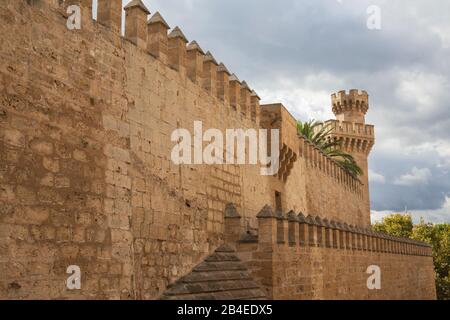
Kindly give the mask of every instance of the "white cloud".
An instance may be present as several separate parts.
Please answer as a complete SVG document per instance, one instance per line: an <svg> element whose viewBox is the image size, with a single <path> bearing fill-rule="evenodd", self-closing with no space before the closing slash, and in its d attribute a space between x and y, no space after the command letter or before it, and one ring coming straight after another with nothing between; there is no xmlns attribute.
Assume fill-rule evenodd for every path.
<svg viewBox="0 0 450 320"><path fill-rule="evenodd" d="M223 61L231 72L235 73L259 94L265 103L282 102L294 116L302 120L309 119L325 120L333 117L330 105L330 94L337 90L356 88L367 90L370 95L370 108L365 121L376 126L376 142L369 163L374 171L370 173L372 207L378 210L402 210L406 203L412 209L435 209L441 207L450 191L450 116L449 108L450 94L450 28L450 1L436 0L431 4L422 0L387 0L333 1L326 0L284 1L282 7L275 1L251 0L247 1L171 0L143 0L152 12L160 11L171 26L179 25L190 40L197 40L204 50L210 50L218 61ZM377 33L366 28L366 9L371 3L382 7L383 29Z"/></svg>
<svg viewBox="0 0 450 320"><path fill-rule="evenodd" d="M321 120L326 120L334 118L331 106L331 95L333 92L325 88L333 88L337 91L346 86L342 86L342 80L328 73L322 72L322 73L306 75L303 79L297 79L283 78L273 79L268 83L263 82L258 85L258 93L263 99L262 103L269 103L280 102L284 104L286 108L303 121L312 119Z"/></svg>
<svg viewBox="0 0 450 320"><path fill-rule="evenodd" d="M420 221L420 218L416 218L411 212L402 212L384 211L371 211L370 214L370 218L372 222L373 223L382 221L383 219L384 218L392 214L399 214L406 215L410 215L413 217L413 221L416 223Z"/></svg>
<svg viewBox="0 0 450 320"><path fill-rule="evenodd" d="M383 218L393 213L392 211L371 211L371 220L372 224L376 222L378 222L382 221Z"/></svg>
<svg viewBox="0 0 450 320"><path fill-rule="evenodd" d="M442 208L434 210L412 210L407 212L407 214L411 214L414 223L419 223L422 218L427 222L438 223L450 223L450 197L446 196L446 200ZM382 220L383 218L397 212L389 211L371 211L371 219L372 223L378 222Z"/></svg>
<svg viewBox="0 0 450 320"><path fill-rule="evenodd" d="M395 180L394 183L395 185L404 186L416 186L426 184L428 183L432 176L430 169L426 168L418 169L420 168L414 167L413 167L412 171L409 173L403 175Z"/></svg>
<svg viewBox="0 0 450 320"><path fill-rule="evenodd" d="M446 199L444 204L441 209L431 210L414 210L412 211L413 217L415 222L420 221L420 218L423 218L426 222L441 223L446 222L450 223L450 197L446 195Z"/></svg>
<svg viewBox="0 0 450 320"><path fill-rule="evenodd" d="M414 13L414 18L420 23L422 27L428 29L439 37L441 41L444 48L450 48L450 21L448 18L448 14L442 14L450 12L450 1L445 1L441 2L437 5L431 5L424 1L418 1L415 3L416 9Z"/></svg>
<svg viewBox="0 0 450 320"><path fill-rule="evenodd" d="M386 179L382 174L372 171L374 170L369 170L369 182L376 183L384 184L386 183Z"/></svg>
<svg viewBox="0 0 450 320"><path fill-rule="evenodd" d="M405 154L412 156L417 156L425 154L435 157L436 162L435 163L437 168L446 169L450 169L450 142L442 139L437 139L433 141L426 142L405 148Z"/></svg>
<svg viewBox="0 0 450 320"><path fill-rule="evenodd" d="M448 80L442 75L430 73L426 73L421 71L408 71L399 73L398 78L399 84L396 93L399 100L410 105L411 107L411 112L423 114L429 113L435 111L434 109L439 106L439 102L446 98L448 94L449 84Z"/></svg>

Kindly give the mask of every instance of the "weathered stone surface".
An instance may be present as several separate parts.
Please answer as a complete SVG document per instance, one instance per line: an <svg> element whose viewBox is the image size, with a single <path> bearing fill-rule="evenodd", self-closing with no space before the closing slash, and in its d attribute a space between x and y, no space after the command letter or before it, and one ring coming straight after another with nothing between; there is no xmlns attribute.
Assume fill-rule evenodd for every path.
<svg viewBox="0 0 450 320"><path fill-rule="evenodd" d="M126 39L119 34L122 13L120 0L99 1L99 22L92 20L90 1L82 1L82 30L67 30L67 1L0 1L0 57L0 299L156 299L173 283L186 274L183 295L173 298L220 299L280 298L293 299L368 299L435 298L432 261L427 248L420 244L408 247L399 242L385 246L378 237L373 243L374 250L353 250L354 237L345 242L350 248L318 248L307 245L311 231L318 231L312 217L316 216L344 223L342 233L348 235L348 224L364 228L370 227L369 196L366 175L359 183L296 133L296 121L281 104L259 106L259 97L229 72L222 62L217 68L217 80L209 68L207 91L204 85L205 73L199 71L204 64L216 65L212 54L203 57L194 42L192 49L196 84L187 77L186 38L177 26L166 38L167 26L159 15L152 17L158 28L155 34L161 55L151 55L146 49L148 37L147 12L141 1L132 1L127 10ZM192 129L194 121L202 121L204 129L281 129L280 176L263 176L258 165L176 165L171 160L173 130L181 128ZM336 137L346 135L345 146L349 148L359 139L365 142L364 148L353 150L355 158L365 169L374 137L373 126L361 123L369 103L365 93L352 91L335 95L331 101L338 120L331 121ZM274 219L276 210L306 212L304 235L302 246L273 242L276 230L284 230L286 221ZM373 294L365 288L367 265L377 263L385 270L383 275L388 281L381 292ZM82 273L82 289L74 293L65 286L68 265L78 265ZM233 204L226 213L232 221L237 241L212 252L224 239L226 204ZM292 228L295 218L290 214L291 233L301 229ZM363 109L354 108L358 99L363 101ZM253 109L248 113L249 100Z"/></svg>

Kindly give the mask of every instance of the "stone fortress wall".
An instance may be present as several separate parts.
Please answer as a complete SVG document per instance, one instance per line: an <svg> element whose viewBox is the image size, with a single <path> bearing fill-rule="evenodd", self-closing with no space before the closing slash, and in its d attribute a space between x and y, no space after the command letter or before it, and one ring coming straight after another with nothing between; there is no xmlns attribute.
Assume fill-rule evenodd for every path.
<svg viewBox="0 0 450 320"><path fill-rule="evenodd" d="M321 299L365 299L392 300L405 299L436 299L434 280L433 261L431 249L427 244L374 232L368 228L350 226L346 223L331 221L326 218L307 216L292 211L282 215L276 214L269 206L265 206L257 215L259 232L257 236L248 235L244 236L234 231L240 219L239 213L233 208L228 207L225 216L225 227L228 243L234 244L239 256L246 264L258 282L262 284L267 296L272 299L298 300ZM381 270L381 290L369 290L367 284L369 266L379 266Z"/></svg>
<svg viewBox="0 0 450 320"><path fill-rule="evenodd" d="M189 272L226 240L225 207L231 202L239 213L240 219L233 232L239 234L256 234L265 239L257 215L265 204L363 228L370 227L368 179L354 179L310 143L296 134L295 120L281 104L261 105L258 95L194 42L189 42L178 27L171 30L160 14L154 14L147 24L148 10L140 1L132 1L126 6L125 36L121 36L121 0L98 0L97 21L92 19L92 1L19 0L0 3L0 198L0 298L83 299L155 299L160 297L170 284ZM170 158L172 146L171 135L176 128L192 129L194 121L202 121L204 128L279 128L281 132L281 169L276 177L261 176L257 165L175 165ZM361 290L344 294L336 288L327 291L326 277L339 277L335 269L329 269L336 259L344 259L354 274L373 257L363 250L350 257L345 248L316 248L299 253L302 249L272 244L269 277L262 281L269 295L276 298L366 298ZM412 272L411 277L422 281L402 282L400 292L394 283L387 294L378 293L377 298L408 298L404 290L413 290L423 298L434 298L432 287L432 259L427 255L396 255L392 259L379 252L375 261L386 266L389 279L395 280L401 272ZM281 266L287 262L305 277L321 278L303 295L283 290L286 280L299 287L304 278L291 281L296 272ZM68 265L79 265L82 272L82 289L71 291L65 285ZM70 4L80 5L82 10L82 30L67 30L67 9ZM349 115L335 126L352 137L360 135L360 124L348 123ZM351 152L361 152L361 148L350 141ZM373 127L363 125L365 131L373 139ZM367 165L367 153L356 157ZM345 277L332 285L344 284L349 278ZM243 259L250 257L238 251ZM411 270L416 264L424 267Z"/></svg>

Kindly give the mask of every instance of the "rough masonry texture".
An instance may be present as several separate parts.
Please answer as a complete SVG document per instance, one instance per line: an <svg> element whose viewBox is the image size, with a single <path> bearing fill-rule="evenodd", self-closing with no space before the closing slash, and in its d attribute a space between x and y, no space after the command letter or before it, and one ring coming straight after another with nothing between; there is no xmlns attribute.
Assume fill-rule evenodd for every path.
<svg viewBox="0 0 450 320"><path fill-rule="evenodd" d="M374 142L374 129L363 120L369 106L368 94L362 91L340 92L332 96L332 107L337 119L327 122L334 127L331 138L343 138L345 149L353 154L365 172L360 179L355 179L296 132L296 121L282 104L260 105L260 98L245 81L241 81L196 42L189 42L179 27L171 28L159 12L149 18L149 11L141 1L132 1L125 7L126 21L121 20L122 0L98 0L97 20L92 19L92 1L19 0L0 3L0 299L180 299L184 298L233 299L245 298L292 299L435 299L433 262L430 247L425 244L386 236L371 231L367 169L367 159ZM275 176L261 176L259 165L175 165L171 160L171 134L177 127L192 130L194 121L202 121L204 128L281 129L280 170ZM382 290L368 290L366 268L376 264L382 269ZM66 269L70 264L81 267L81 290L68 290ZM81 30L69 30L67 7L72 4L81 6ZM125 27L125 37L120 34L122 22Z"/></svg>

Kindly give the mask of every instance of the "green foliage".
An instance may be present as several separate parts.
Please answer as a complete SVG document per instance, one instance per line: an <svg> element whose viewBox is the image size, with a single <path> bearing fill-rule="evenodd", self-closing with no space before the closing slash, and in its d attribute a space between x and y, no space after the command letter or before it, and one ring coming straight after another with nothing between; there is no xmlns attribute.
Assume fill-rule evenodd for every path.
<svg viewBox="0 0 450 320"><path fill-rule="evenodd" d="M357 164L353 156L341 150L342 141L337 139L330 139L330 134L333 129L320 122L313 120L306 122L297 121L297 126L298 134L301 135L310 141L315 145L323 152L332 158L345 170L349 172L352 176L356 178L363 173L362 169Z"/></svg>
<svg viewBox="0 0 450 320"><path fill-rule="evenodd" d="M397 214L393 214L386 217L379 223L375 223L373 227L375 231L380 232L386 233L391 235L399 237L410 238L412 234L413 228L413 224L411 215Z"/></svg>
<svg viewBox="0 0 450 320"><path fill-rule="evenodd" d="M411 215L393 214L384 218L381 222L374 225L375 231L384 232L396 236L406 237L425 242L433 246L433 256L436 275L436 286L437 296L439 300L450 300L450 224L439 224L425 223L422 218L419 224L413 225Z"/></svg>
<svg viewBox="0 0 450 320"><path fill-rule="evenodd" d="M433 254L436 276L436 287L438 299L443 300L450 300L450 224L437 224L425 223L422 219L421 222L415 226L412 234L412 238L426 242L433 246Z"/></svg>

